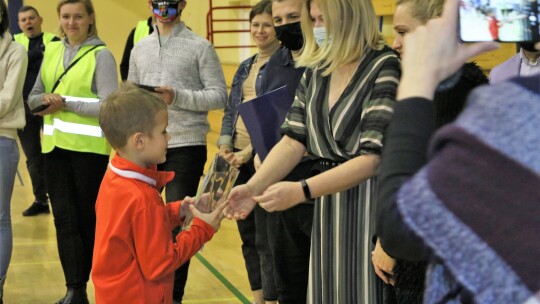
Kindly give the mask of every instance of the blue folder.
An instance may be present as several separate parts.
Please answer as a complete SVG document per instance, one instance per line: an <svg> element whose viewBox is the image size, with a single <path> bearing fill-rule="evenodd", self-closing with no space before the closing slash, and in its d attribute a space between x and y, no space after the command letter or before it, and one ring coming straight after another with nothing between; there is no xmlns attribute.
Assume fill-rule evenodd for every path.
<svg viewBox="0 0 540 304"><path fill-rule="evenodd" d="M288 94L287 87L283 86L279 88L264 94L253 99L242 103L237 107L250 136L251 142L254 149L262 161L263 161L271 149L282 137L280 128L284 121L293 101Z"/></svg>

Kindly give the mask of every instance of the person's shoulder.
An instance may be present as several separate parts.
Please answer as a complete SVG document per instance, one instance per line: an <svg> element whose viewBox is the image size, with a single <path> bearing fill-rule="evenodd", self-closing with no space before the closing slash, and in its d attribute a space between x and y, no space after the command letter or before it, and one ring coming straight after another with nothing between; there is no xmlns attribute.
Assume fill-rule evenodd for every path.
<svg viewBox="0 0 540 304"><path fill-rule="evenodd" d="M465 64L462 69L462 79L464 82L471 83L475 85L489 84L489 80L486 75L481 68L476 62L472 61L465 63Z"/></svg>
<svg viewBox="0 0 540 304"><path fill-rule="evenodd" d="M113 58L114 60L114 56L111 50L106 47L103 48L96 51L96 57L102 57Z"/></svg>
<svg viewBox="0 0 540 304"><path fill-rule="evenodd" d="M198 47L205 48L213 45L208 41L208 40L200 36L192 31L188 28L184 26L181 31L175 32L174 38L184 40L189 40L191 44L192 43L196 45Z"/></svg>
<svg viewBox="0 0 540 304"><path fill-rule="evenodd" d="M507 75L509 72L514 70L521 64L520 53L517 53L505 61L494 67L493 68L490 73L490 78L496 78L503 75Z"/></svg>
<svg viewBox="0 0 540 304"><path fill-rule="evenodd" d="M27 53L25 47L21 44L14 41L11 41L9 47L8 45L8 50L13 54L17 56L26 57L27 57Z"/></svg>
<svg viewBox="0 0 540 304"><path fill-rule="evenodd" d="M142 210L148 207L148 202L151 195L150 191L146 188L149 186L135 179L121 177L112 172L108 171L105 176L100 187L100 196L98 196L98 201L101 200L111 202L118 204L123 209L131 209L135 211Z"/></svg>
<svg viewBox="0 0 540 304"><path fill-rule="evenodd" d="M155 44L158 37L156 32L154 32L144 37L136 43L134 45L132 51L135 51L142 48L155 48Z"/></svg>
<svg viewBox="0 0 540 304"><path fill-rule="evenodd" d="M250 65L254 60L256 56L257 55L253 55L243 60L240 64L241 68L243 66Z"/></svg>

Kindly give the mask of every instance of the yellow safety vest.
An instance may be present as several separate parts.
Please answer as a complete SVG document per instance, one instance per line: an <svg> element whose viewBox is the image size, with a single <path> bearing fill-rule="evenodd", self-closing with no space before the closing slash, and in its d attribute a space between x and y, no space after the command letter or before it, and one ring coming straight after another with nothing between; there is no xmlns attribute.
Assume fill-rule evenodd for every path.
<svg viewBox="0 0 540 304"><path fill-rule="evenodd" d="M148 26L148 20L142 20L138 22L135 31L133 41L133 45L134 45L139 41L150 34L150 29Z"/></svg>
<svg viewBox="0 0 540 304"><path fill-rule="evenodd" d="M15 41L23 45L28 52L29 44L29 39L24 33L20 33L15 35L14 36ZM55 37L55 35L51 33L45 32L43 32L43 35L42 40L44 45L47 46Z"/></svg>
<svg viewBox="0 0 540 304"><path fill-rule="evenodd" d="M72 151L93 153L105 155L110 155L111 149L99 125L98 118L79 115L65 110L44 116L44 124L42 146L43 153L47 153L53 150L55 146L64 149ZM63 96L74 96L76 100L88 102L98 102L98 96L91 91L92 81L96 65L96 52L106 47L100 46L93 50L85 56L68 71L60 82L54 92ZM65 48L62 42L53 42L46 48L41 69L41 75L46 93L50 93L59 76L64 72L63 60ZM72 62L95 46L82 46Z"/></svg>

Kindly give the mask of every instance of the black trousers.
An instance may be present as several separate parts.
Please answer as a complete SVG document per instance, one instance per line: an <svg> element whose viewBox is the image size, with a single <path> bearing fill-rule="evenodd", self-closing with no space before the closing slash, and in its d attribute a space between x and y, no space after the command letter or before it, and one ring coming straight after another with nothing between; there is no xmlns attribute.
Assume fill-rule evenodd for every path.
<svg viewBox="0 0 540 304"><path fill-rule="evenodd" d="M175 176L173 180L167 184L165 188L166 200L167 203L176 201L182 199L187 195L192 197L196 195L199 182L204 170L204 165L207 158L207 151L206 146L189 146L187 147L171 148L167 150L167 158L166 162L158 166L158 170L165 171L171 171L175 172ZM189 259L185 264L175 271L175 281L173 291L173 300L181 302L183 296L188 275L189 263ZM180 232L180 228L173 231L173 242L176 236Z"/></svg>
<svg viewBox="0 0 540 304"><path fill-rule="evenodd" d="M272 245L274 264L274 272L277 292L279 296L279 301L281 304L306 303L309 273L309 266L311 235L314 205L309 203L304 203L287 210L275 213L271 222L273 222L273 228L268 230L269 241Z"/></svg>
<svg viewBox="0 0 540 304"><path fill-rule="evenodd" d="M269 233L274 227L275 213L269 213L257 204L253 211L255 217L256 231L256 247L260 259L263 296L265 301L274 301L278 300L278 295L276 287L276 281L274 269L273 247L274 243L269 237Z"/></svg>
<svg viewBox="0 0 540 304"><path fill-rule="evenodd" d="M280 304L306 304L307 296L312 225L313 221L314 201L308 201L287 210L276 212L269 219L268 238L272 252L276 287ZM309 178L312 174L312 169L316 162L305 157L284 180L287 181L298 181L303 178Z"/></svg>
<svg viewBox="0 0 540 304"><path fill-rule="evenodd" d="M45 154L45 172L47 188L49 192L56 230L58 251L66 282L66 287L79 288L86 286L91 271L96 222L95 205L99 188L107 167L109 156L90 153L77 152L56 148L52 151Z"/></svg>
<svg viewBox="0 0 540 304"><path fill-rule="evenodd" d="M48 199L45 181L44 166L44 157L41 151L41 143L40 134L43 124L43 118L40 116L28 114L26 117L26 126L22 129L18 129L18 136L20 140L22 149L27 157L26 165L30 176L34 196L36 201L43 202L47 202Z"/></svg>
<svg viewBox="0 0 540 304"><path fill-rule="evenodd" d="M236 221L242 243L242 252L244 259L248 276L249 283L252 291L258 290L262 289L261 274L261 265L259 255L256 246L256 235L255 212L251 212L244 220L238 220ZM239 168L240 171L234 186L244 184L252 177L255 172L253 158Z"/></svg>

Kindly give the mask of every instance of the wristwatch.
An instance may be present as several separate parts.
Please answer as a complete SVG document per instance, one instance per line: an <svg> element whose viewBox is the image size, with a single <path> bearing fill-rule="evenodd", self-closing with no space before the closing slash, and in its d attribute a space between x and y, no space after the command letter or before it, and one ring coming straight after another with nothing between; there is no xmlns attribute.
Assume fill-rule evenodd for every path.
<svg viewBox="0 0 540 304"><path fill-rule="evenodd" d="M306 181L305 179L301 179L300 182L301 183L305 198L309 200L310 200L314 199L312 198L309 186Z"/></svg>

